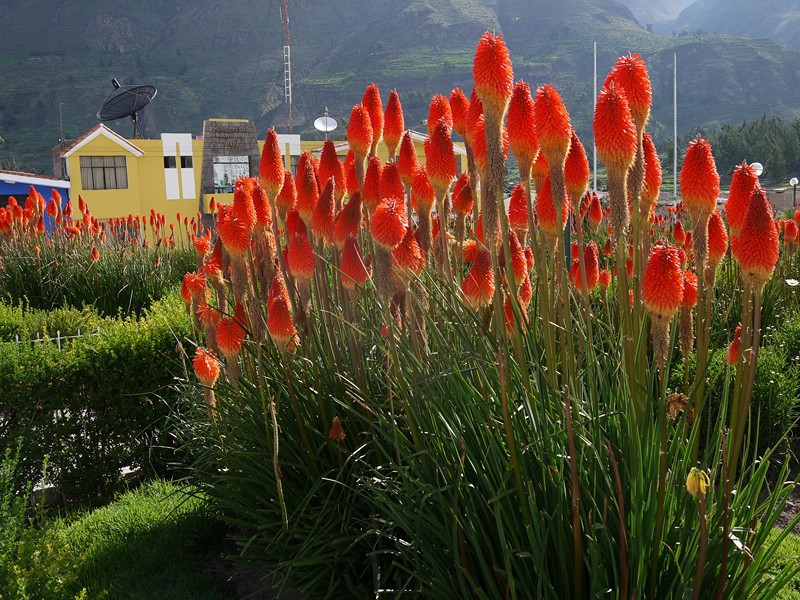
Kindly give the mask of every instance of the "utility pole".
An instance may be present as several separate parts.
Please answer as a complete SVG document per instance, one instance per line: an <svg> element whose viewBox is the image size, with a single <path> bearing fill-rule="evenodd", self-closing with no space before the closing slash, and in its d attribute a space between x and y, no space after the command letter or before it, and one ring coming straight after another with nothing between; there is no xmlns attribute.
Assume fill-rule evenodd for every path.
<svg viewBox="0 0 800 600"><path fill-rule="evenodd" d="M281 15L283 38L284 70L284 98L285 104L286 126L288 134L292 132L292 101L291 78L291 61L290 38L288 4L288 0L282 0L281 9Z"/></svg>
<svg viewBox="0 0 800 600"><path fill-rule="evenodd" d="M64 137L63 128L63 108L66 103L59 101L59 119L60 123L59 136L60 152L61 170L62 168L61 176L62 180L67 178L66 161L63 155L64 150L66 146Z"/></svg>

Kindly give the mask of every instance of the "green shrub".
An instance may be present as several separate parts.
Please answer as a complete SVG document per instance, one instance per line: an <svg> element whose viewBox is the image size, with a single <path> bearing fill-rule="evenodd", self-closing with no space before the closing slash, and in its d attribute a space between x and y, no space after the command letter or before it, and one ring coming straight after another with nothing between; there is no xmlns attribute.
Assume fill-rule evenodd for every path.
<svg viewBox="0 0 800 600"><path fill-rule="evenodd" d="M171 458L168 448L170 441L165 419L176 399L171 385L179 367L176 345L190 331L188 318L177 294L156 303L140 319L104 320L99 335L74 340L60 352L54 343L0 343L0 385L4 398L0 412L0 449L6 448L18 437L23 437L25 450L19 465L25 478L35 479L45 455L50 457L49 479L71 500L92 504L110 496L121 485L120 472L121 467L142 468L145 473L162 472Z"/></svg>
<svg viewBox="0 0 800 600"><path fill-rule="evenodd" d="M14 305L0 302L0 342L7 341L25 341L39 338L55 337L58 331L61 336L75 336L79 333L83 335L94 333L104 320L91 306L86 306L81 309L66 307L49 310L33 309L23 304Z"/></svg>

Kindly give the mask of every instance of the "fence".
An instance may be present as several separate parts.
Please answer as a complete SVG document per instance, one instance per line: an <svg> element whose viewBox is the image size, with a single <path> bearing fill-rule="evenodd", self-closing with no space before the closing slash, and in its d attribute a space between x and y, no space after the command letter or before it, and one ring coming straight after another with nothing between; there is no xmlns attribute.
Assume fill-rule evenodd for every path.
<svg viewBox="0 0 800 600"><path fill-rule="evenodd" d="M62 342L73 339L77 339L85 337L96 336L100 335L100 328L99 325L93 333L82 333L79 328L76 335L68 336L63 336L60 334L60 330L56 332L56 337L41 337L41 333L37 332L36 339L20 339L18 333L15 337L16 344L28 343L51 342L56 342L59 351L62 351Z"/></svg>

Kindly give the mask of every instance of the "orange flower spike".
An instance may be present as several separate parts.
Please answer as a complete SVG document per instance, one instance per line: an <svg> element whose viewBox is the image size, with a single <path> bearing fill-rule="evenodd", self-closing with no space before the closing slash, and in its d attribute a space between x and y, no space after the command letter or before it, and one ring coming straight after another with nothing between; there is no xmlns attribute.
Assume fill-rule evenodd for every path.
<svg viewBox="0 0 800 600"><path fill-rule="evenodd" d="M537 87L533 115L533 122L537 136L540 150L551 164L558 166L564 164L571 143L572 129L570 118L562 99L553 85L548 85Z"/></svg>
<svg viewBox="0 0 800 600"><path fill-rule="evenodd" d="M414 209L418 212L431 212L434 203L436 198L434 189L431 183L424 165L418 165L412 183L412 204Z"/></svg>
<svg viewBox="0 0 800 600"><path fill-rule="evenodd" d="M316 265L316 256L306 234L305 229L295 232L288 246L287 257L287 268L294 279L309 280L313 277Z"/></svg>
<svg viewBox="0 0 800 600"><path fill-rule="evenodd" d="M193 365L195 373L198 378L203 385L210 388L214 386L220 374L220 364L213 351L198 347L193 358Z"/></svg>
<svg viewBox="0 0 800 600"><path fill-rule="evenodd" d="M727 358L729 364L734 365L738 362L740 352L741 336L741 324L738 324L735 330L734 335L728 350L728 354Z"/></svg>
<svg viewBox="0 0 800 600"><path fill-rule="evenodd" d="M371 124L369 112L361 103L353 107L351 113L347 131L348 143L355 153L356 160L363 159L369 154L374 135L373 128Z"/></svg>
<svg viewBox="0 0 800 600"><path fill-rule="evenodd" d="M505 113L512 93L513 85L513 70L508 49L501 35L496 35L485 32L477 45L473 63L473 77L475 84L475 91L482 103L484 112L499 121Z"/></svg>
<svg viewBox="0 0 800 600"><path fill-rule="evenodd" d="M339 213L336 217L334 224L334 238L337 248L342 249L348 237L352 235L353 237L357 238L361 225L362 216L361 197L361 193L356 190L350 197L348 202Z"/></svg>
<svg viewBox="0 0 800 600"><path fill-rule="evenodd" d="M514 187L511 194L508 210L508 222L514 230L525 233L528 231L528 226L527 199L525 187L522 182L518 182Z"/></svg>
<svg viewBox="0 0 800 600"><path fill-rule="evenodd" d="M451 92L449 99L449 103L452 115L452 125L457 134L466 140L467 119L467 115L469 111L470 105L469 101L463 91L459 88L455 88Z"/></svg>
<svg viewBox="0 0 800 600"><path fill-rule="evenodd" d="M272 224L272 217L269 199L267 193L258 179L253 178L252 198L256 214L256 231L261 231L268 230Z"/></svg>
<svg viewBox="0 0 800 600"><path fill-rule="evenodd" d="M389 151L389 157L395 157L398 145L405 129L403 113L398 93L394 88L390 93L384 114L383 137Z"/></svg>
<svg viewBox="0 0 800 600"><path fill-rule="evenodd" d="M485 118L481 114L471 127L471 145L476 165L481 179L488 177L488 159L486 139Z"/></svg>
<svg viewBox="0 0 800 600"><path fill-rule="evenodd" d="M651 251L645 270L642 286L643 301L646 309L654 321L669 323L678 309L684 297L684 278L681 263L681 253L675 245L661 243L654 246Z"/></svg>
<svg viewBox="0 0 800 600"><path fill-rule="evenodd" d="M566 188L572 202L573 213L580 214L580 203L588 188L591 174L588 159L583 146L574 130L573 130L571 139L570 148L565 162L564 171Z"/></svg>
<svg viewBox="0 0 800 600"><path fill-rule="evenodd" d="M334 231L335 209L335 185L334 178L330 178L325 185L320 196L312 215L311 226L314 236L320 238L326 243L331 244Z"/></svg>
<svg viewBox="0 0 800 600"><path fill-rule="evenodd" d="M221 240L225 248L234 260L244 260L250 247L250 233L242 220L234 214L230 206L226 205L220 205L220 210L219 217L217 221L217 228Z"/></svg>
<svg viewBox="0 0 800 600"><path fill-rule="evenodd" d="M284 184L284 166L281 149L277 134L274 128L271 128L267 131L259 165L259 174L261 183L271 200L275 201Z"/></svg>
<svg viewBox="0 0 800 600"><path fill-rule="evenodd" d="M622 87L629 105L636 126L639 131L643 131L649 117L652 103L652 88L645 62L638 53L618 58L610 75L616 84Z"/></svg>
<svg viewBox="0 0 800 600"><path fill-rule="evenodd" d="M245 335L245 331L241 317L222 317L217 325L216 334L217 345L228 361L235 360L241 351ZM242 307L240 303L237 303L236 312L239 316L242 312Z"/></svg>
<svg viewBox="0 0 800 600"><path fill-rule="evenodd" d="M383 248L390 251L400 244L405 236L407 225L407 213L403 200L399 198L388 198L381 201L375 209L370 219L370 231L376 243Z"/></svg>
<svg viewBox="0 0 800 600"><path fill-rule="evenodd" d="M372 140L370 146L370 153L374 154L378 143L382 138L384 126L384 121L383 106L378 86L373 83L367 87L362 98L362 104L365 108L369 116L369 119L372 130Z"/></svg>
<svg viewBox="0 0 800 600"><path fill-rule="evenodd" d="M381 172L379 188L380 198L401 197L405 196L405 190L402 182L397 164L393 161L386 164Z"/></svg>
<svg viewBox="0 0 800 600"><path fill-rule="evenodd" d="M429 137L433 134L434 128L443 118L449 129L453 129L453 117L450 105L448 99L444 96L440 94L435 94L430 102L427 121L427 128Z"/></svg>
<svg viewBox="0 0 800 600"><path fill-rule="evenodd" d="M533 288L530 276L526 274L520 286L518 297L519 302L523 307L528 307L533 298Z"/></svg>
<svg viewBox="0 0 800 600"><path fill-rule="evenodd" d="M610 285L611 281L611 276L610 272L606 269L602 269L599 273L598 282L601 287L605 289Z"/></svg>
<svg viewBox="0 0 800 600"><path fill-rule="evenodd" d="M201 236L195 238L193 243L195 249L198 254L199 258L203 259L211 250L211 242L209 236Z"/></svg>
<svg viewBox="0 0 800 600"><path fill-rule="evenodd" d="M329 440L339 443L343 442L346 438L346 435L343 429L340 418L336 415L333 419L331 428L328 434Z"/></svg>
<svg viewBox="0 0 800 600"><path fill-rule="evenodd" d="M540 152L537 157L532 166L531 172L531 176L534 181L534 186L537 191L542 189L544 180L549 175L549 166L548 161L544 153Z"/></svg>
<svg viewBox="0 0 800 600"><path fill-rule="evenodd" d="M544 179L543 187L537 194L535 201L535 206L540 229L552 239L559 235L556 209L553 200L549 176ZM566 227L568 212L568 203L565 197L562 201L562 227Z"/></svg>
<svg viewBox="0 0 800 600"><path fill-rule="evenodd" d="M520 282L524 279L528 272L527 266L528 265L524 250L520 242L518 237L514 231L509 231L509 247L512 260L512 267L515 277L515 281ZM503 261L499 261L501 265L505 262L503 257ZM501 249L501 253L505 249Z"/></svg>
<svg viewBox="0 0 800 600"><path fill-rule="evenodd" d="M593 292L599 281L599 276L600 272L599 267L599 250L595 241L591 241L584 247L584 268L586 272L587 286L589 293Z"/></svg>
<svg viewBox="0 0 800 600"><path fill-rule="evenodd" d="M337 204L339 206L345 191L345 173L344 168L336 152L334 144L331 140L326 140L323 146L320 160L319 173L319 179L323 186L327 183L330 178L333 178L335 183L334 191Z"/></svg>
<svg viewBox="0 0 800 600"><path fill-rule="evenodd" d="M675 224L673 231L673 238L675 242L679 247L683 247L685 244L687 235L684 228L681 220L678 220Z"/></svg>
<svg viewBox="0 0 800 600"><path fill-rule="evenodd" d="M758 189L753 193L738 241L738 260L744 277L754 286L760 289L771 276L778 260L779 252L779 239L773 221L772 211L765 193L763 189Z"/></svg>
<svg viewBox="0 0 800 600"><path fill-rule="evenodd" d="M440 119L434 127L431 135L425 144L426 167L429 178L440 199L448 191L456 174L456 168L455 157L451 135L451 130L444 119Z"/></svg>
<svg viewBox="0 0 800 600"><path fill-rule="evenodd" d="M408 283L415 275L419 275L425 266L426 262L425 256L413 230L408 226L405 235L402 241L392 252L392 265L401 281Z"/></svg>
<svg viewBox="0 0 800 600"><path fill-rule="evenodd" d="M489 304L494 293L495 287L495 283L494 274L491 265L489 252L487 248L480 243L476 249L476 255L474 261L461 285L461 291L468 305L476 310Z"/></svg>
<svg viewBox="0 0 800 600"><path fill-rule="evenodd" d="M653 142L650 132L645 132L643 138L643 145L645 165L645 176L642 191L642 200L650 207L651 218L658 200L658 196L662 182L662 169L659 157Z"/></svg>
<svg viewBox="0 0 800 600"><path fill-rule="evenodd" d="M619 178L624 178L635 157L638 142L636 129L627 100L622 90L612 84L608 87L603 87L598 97L594 115L593 128L598 156L605 165L609 173Z"/></svg>
<svg viewBox="0 0 800 600"><path fill-rule="evenodd" d="M597 231L602 221L603 215L603 211L598 197L596 193L592 193L588 211L589 216L589 220L593 228Z"/></svg>
<svg viewBox="0 0 800 600"><path fill-rule="evenodd" d="M289 169L284 172L284 181L280 192L276 200L276 204L277 212L285 222L286 214L294 208L297 200L297 190L296 190L294 177Z"/></svg>
<svg viewBox="0 0 800 600"><path fill-rule="evenodd" d="M91 250L90 257L90 258L93 263L97 262L99 260L100 256L99 252L96 246L93 246Z"/></svg>
<svg viewBox="0 0 800 600"><path fill-rule="evenodd" d="M681 302L681 306L690 309L696 306L698 301L698 278L696 274L688 269L683 272L684 284L684 294Z"/></svg>
<svg viewBox="0 0 800 600"><path fill-rule="evenodd" d="M710 217L708 225L708 262L709 268L715 269L727 252L728 248L728 235L719 210L715 210Z"/></svg>
<svg viewBox="0 0 800 600"><path fill-rule="evenodd" d="M382 198L380 186L383 167L380 158L374 156L369 159L361 192L362 197L362 201L367 212L371 214Z"/></svg>
<svg viewBox="0 0 800 600"><path fill-rule="evenodd" d="M402 137L397 163L401 179L406 187L410 187L419 163L415 146L410 131L406 131Z"/></svg>
<svg viewBox="0 0 800 600"><path fill-rule="evenodd" d="M296 182L297 188L297 195L296 208L306 225L310 225L314 210L319 200L319 191L313 167L313 163L309 160L306 160L303 165L299 166L298 174L298 178Z"/></svg>
<svg viewBox="0 0 800 600"><path fill-rule="evenodd" d="M474 89L473 88L469 101L469 107L466 118L466 135L465 140L468 145L472 146L476 137L476 133L475 129L479 119L484 118L483 106Z"/></svg>
<svg viewBox="0 0 800 600"><path fill-rule="evenodd" d="M252 195L253 187L253 183L251 179L246 177L241 177L236 180L234 187L232 213L240 220L251 234L256 225L257 217Z"/></svg>
<svg viewBox="0 0 800 600"><path fill-rule="evenodd" d="M299 342L296 328L292 320L288 292L283 276L280 269L276 269L275 275L270 285L268 296L268 306L267 327L272 339L280 349L293 349Z"/></svg>
<svg viewBox="0 0 800 600"><path fill-rule="evenodd" d="M539 151L539 145L534 124L534 103L528 83L519 80L514 86L508 109L507 120L507 126L510 149L522 170L524 165L532 166L538 157ZM519 172L522 178L530 177L529 173Z"/></svg>
<svg viewBox="0 0 800 600"><path fill-rule="evenodd" d="M357 287L362 287L371 275L371 270L365 262L360 248L355 238L351 235L344 241L342 255L340 271L340 279L344 287L349 290L353 290Z"/></svg>
<svg viewBox="0 0 800 600"><path fill-rule="evenodd" d="M360 190L361 185L359 181L355 166L355 160L353 151L350 149L347 154L344 162L344 166L346 187L348 195L352 195L356 191Z"/></svg>
<svg viewBox="0 0 800 600"><path fill-rule="evenodd" d="M680 187L683 205L687 209L693 220L707 219L715 209L720 190L720 179L716 167L710 143L699 135L689 144L680 174Z"/></svg>
<svg viewBox="0 0 800 600"><path fill-rule="evenodd" d="M784 235L785 243L790 245L798 243L799 229L797 223L791 219L787 219L785 222L784 231Z"/></svg>
<svg viewBox="0 0 800 600"><path fill-rule="evenodd" d="M747 212L749 203L758 183L758 178L753 167L743 161L742 164L737 166L734 170L731 182L729 195L725 205L726 218L733 237L738 237Z"/></svg>
<svg viewBox="0 0 800 600"><path fill-rule="evenodd" d="M457 181L452 194L452 202L453 210L460 215L468 215L472 213L474 204L472 185L468 173L463 172Z"/></svg>

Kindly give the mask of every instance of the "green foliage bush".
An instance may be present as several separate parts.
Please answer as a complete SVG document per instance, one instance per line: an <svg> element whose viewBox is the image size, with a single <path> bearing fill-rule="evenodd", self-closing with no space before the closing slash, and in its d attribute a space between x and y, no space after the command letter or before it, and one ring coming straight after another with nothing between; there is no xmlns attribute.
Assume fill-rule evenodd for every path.
<svg viewBox="0 0 800 600"><path fill-rule="evenodd" d="M24 304L13 305L0 302L0 342L22 340L32 340L38 338L55 337L57 332L62 336L74 336L79 333L86 334L94 332L101 324L103 320L91 306L86 306L80 309L66 307L49 310L33 309Z"/></svg>
<svg viewBox="0 0 800 600"><path fill-rule="evenodd" d="M25 451L19 463L24 479L35 479L45 456L49 456L50 468L47 478L62 491L68 500L91 504L109 497L121 484L119 471L123 467L141 468L148 472L163 470L170 459L168 450L169 436L165 421L176 398L171 385L179 367L176 345L189 332L190 324L180 299L174 294L164 300L154 303L142 318L108 319L101 322L101 334L74 340L60 352L54 343L32 343L0 342L0 388L4 391L0 408L0 450L8 447L19 437L23 438Z"/></svg>

